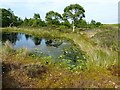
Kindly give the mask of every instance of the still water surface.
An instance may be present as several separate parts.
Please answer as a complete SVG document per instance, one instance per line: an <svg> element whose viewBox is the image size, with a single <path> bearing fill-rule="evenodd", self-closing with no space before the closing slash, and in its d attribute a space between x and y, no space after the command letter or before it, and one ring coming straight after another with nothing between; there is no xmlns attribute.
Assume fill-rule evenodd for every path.
<svg viewBox="0 0 120 90"><path fill-rule="evenodd" d="M60 55L64 54L63 48L64 49L72 45L71 43L66 40L60 39L52 39L38 38L34 36L23 34L25 33L7 33L3 32L2 35L2 41L3 43L7 41L8 39L12 44L14 49L22 48L26 48L30 51L34 51L43 53L45 55L50 56L54 58L58 58Z"/></svg>

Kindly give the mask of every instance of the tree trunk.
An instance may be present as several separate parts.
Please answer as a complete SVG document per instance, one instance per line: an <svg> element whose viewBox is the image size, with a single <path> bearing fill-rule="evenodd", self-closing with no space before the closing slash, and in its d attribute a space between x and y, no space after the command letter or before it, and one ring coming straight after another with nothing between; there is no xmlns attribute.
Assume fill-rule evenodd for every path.
<svg viewBox="0 0 120 90"><path fill-rule="evenodd" d="M73 33L75 31L74 20L73 22Z"/></svg>

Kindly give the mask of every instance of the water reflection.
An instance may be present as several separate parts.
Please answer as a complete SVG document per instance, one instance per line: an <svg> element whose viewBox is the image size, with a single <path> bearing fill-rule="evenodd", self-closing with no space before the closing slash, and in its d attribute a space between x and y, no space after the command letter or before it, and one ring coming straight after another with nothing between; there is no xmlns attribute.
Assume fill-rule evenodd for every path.
<svg viewBox="0 0 120 90"><path fill-rule="evenodd" d="M4 42L8 40L12 43L15 44L16 41L19 40L18 35L17 33L2 33L2 42Z"/></svg>
<svg viewBox="0 0 120 90"><path fill-rule="evenodd" d="M24 48L22 47L28 48L28 50L32 51L36 49L37 47L38 52L41 52L49 56L51 56L55 58L56 58L62 54L63 54L63 48L67 47L71 44L63 40L51 39L39 38L29 35L28 35L21 33L7 33L3 32L2 35L2 41L3 43L8 40L13 44L13 48L17 49L18 48Z"/></svg>
<svg viewBox="0 0 120 90"><path fill-rule="evenodd" d="M26 39L27 41L29 37L33 37L29 35L27 35L25 34Z"/></svg>
<svg viewBox="0 0 120 90"><path fill-rule="evenodd" d="M43 39L41 39L34 37L33 40L35 45L40 45L42 40Z"/></svg>
<svg viewBox="0 0 120 90"><path fill-rule="evenodd" d="M49 46L53 46L57 48L59 46L63 43L61 40L56 40L58 41L54 40L54 41L50 39L51 40L46 40L46 45Z"/></svg>

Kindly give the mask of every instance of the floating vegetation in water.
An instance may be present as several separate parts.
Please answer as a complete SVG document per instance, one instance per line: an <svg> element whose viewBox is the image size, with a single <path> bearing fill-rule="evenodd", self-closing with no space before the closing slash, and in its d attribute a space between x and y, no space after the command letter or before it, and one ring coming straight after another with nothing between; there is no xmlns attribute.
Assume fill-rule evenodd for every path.
<svg viewBox="0 0 120 90"><path fill-rule="evenodd" d="M68 64L69 69L78 68L79 66L79 69L83 69L86 68L86 58L84 53L82 52L84 51L82 51L76 47L74 46L70 46L72 47L64 48L63 50L63 54L58 57L58 59L62 62L66 62L64 63Z"/></svg>

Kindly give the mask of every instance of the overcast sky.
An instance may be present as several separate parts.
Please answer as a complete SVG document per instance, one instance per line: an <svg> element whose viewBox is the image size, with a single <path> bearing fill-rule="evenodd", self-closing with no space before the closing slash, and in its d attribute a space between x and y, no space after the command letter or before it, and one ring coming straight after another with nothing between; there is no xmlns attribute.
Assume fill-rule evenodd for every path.
<svg viewBox="0 0 120 90"><path fill-rule="evenodd" d="M0 8L6 8L6 9L10 8L14 11L15 15L16 15L22 18L23 20L26 17L30 18L31 16L32 18L34 13L39 13L42 19L44 20L45 18L46 11L47 12L51 10L58 12L61 14L62 14L65 7L71 4L76 4L76 3L81 5L83 8L84 6L85 12L86 10L85 15L86 16L85 19L88 23L89 22L93 19L94 20L99 21L103 23L118 23L118 1L120 0L0 0Z"/></svg>

